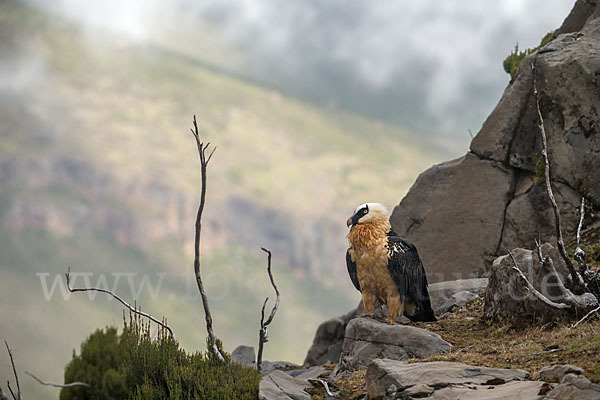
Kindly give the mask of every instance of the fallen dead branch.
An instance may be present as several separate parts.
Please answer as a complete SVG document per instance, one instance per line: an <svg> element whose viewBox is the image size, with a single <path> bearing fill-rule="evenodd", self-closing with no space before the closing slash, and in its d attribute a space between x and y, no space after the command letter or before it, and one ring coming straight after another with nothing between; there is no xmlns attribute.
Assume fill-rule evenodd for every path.
<svg viewBox="0 0 600 400"><path fill-rule="evenodd" d="M58 388L66 388L78 386L90 387L90 385L86 383L82 382L73 382L66 384L57 384L45 382L43 381L33 374L27 371L23 372L28 375L38 382L38 383L42 385L47 386Z"/></svg>
<svg viewBox="0 0 600 400"><path fill-rule="evenodd" d="M92 291L105 293L110 295L119 302L123 305L130 311L136 314L146 318L157 324L163 328L169 331L169 332L175 341L176 338L172 328L163 321L161 321L149 314L141 311L142 310L132 306L119 296L115 293L107 289L91 287L92 288L72 288L70 278L70 267L65 275L68 289L70 293L79 292L83 292Z"/></svg>
<svg viewBox="0 0 600 400"><path fill-rule="evenodd" d="M589 312L582 318L576 323L571 326L570 329L574 329L575 328L584 322L588 320L591 316L600 311L600 306L597 307Z"/></svg>

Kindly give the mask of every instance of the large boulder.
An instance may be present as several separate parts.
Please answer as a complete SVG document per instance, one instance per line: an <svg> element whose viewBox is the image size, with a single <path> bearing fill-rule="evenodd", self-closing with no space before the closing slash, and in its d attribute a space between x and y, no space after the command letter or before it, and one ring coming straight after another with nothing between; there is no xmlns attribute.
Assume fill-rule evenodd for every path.
<svg viewBox="0 0 600 400"><path fill-rule="evenodd" d="M357 318L350 321L346 329L340 360L335 372L340 373L350 372L366 368L375 359L385 358L397 360L406 360L410 358L419 357L449 351L453 346L445 341L438 335L425 329L403 325L391 325L368 318Z"/></svg>
<svg viewBox="0 0 600 400"><path fill-rule="evenodd" d="M600 70L600 4L596 1L578 0L571 13L549 43L524 59L516 75L505 91L500 101L471 143L470 152L462 158L435 166L423 173L393 212L390 220L395 231L415 243L419 249L430 282L487 275L494 259L508 248L530 246L539 233L544 240L553 240L555 233L552 213L548 205L543 185L539 185L543 172L539 123L533 91L533 78L531 64L535 59L541 112L544 118L553 183L562 219L564 237L573 237L577 224L577 206L583 194L597 207L600 203L600 104L598 81Z"/></svg>

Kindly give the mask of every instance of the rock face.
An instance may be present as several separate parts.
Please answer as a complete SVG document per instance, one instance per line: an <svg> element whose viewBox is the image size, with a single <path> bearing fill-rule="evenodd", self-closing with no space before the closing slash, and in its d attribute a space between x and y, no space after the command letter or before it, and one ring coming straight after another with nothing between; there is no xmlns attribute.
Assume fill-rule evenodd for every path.
<svg viewBox="0 0 600 400"><path fill-rule="evenodd" d="M496 257L507 248L531 245L539 232L544 241L555 241L553 218L543 187L535 184L535 178L541 175L541 139L533 91L531 64L535 59L540 96L540 106L548 139L549 155L555 193L562 217L564 237L573 237L577 223L577 205L582 194L596 205L600 204L600 107L599 75L600 71L600 6L598 2L579 0L561 28L556 31L551 42L524 59L515 77L471 144L471 151L462 158L435 166L421 174L406 196L394 210L391 217L392 226L397 233L416 243L431 282L485 275Z"/></svg>
<svg viewBox="0 0 600 400"><path fill-rule="evenodd" d="M494 262L491 271L488 287L486 291L484 313L486 318L494 320L504 320L525 319L530 320L541 316L558 319L571 317L574 313L571 308L560 309L551 306L546 302L541 300L529 290L522 279L514 268L515 264L508 254L497 258ZM546 265L541 263L532 250L516 248L512 252L518 267L535 289L551 301L557 303L562 303L563 296L557 285L556 277ZM597 304L596 298L590 293L586 293L581 296L590 309ZM554 249L550 244L546 244L542 246L543 256L552 255ZM557 268L557 272L563 282L566 274L566 267L562 266ZM560 257L556 256L557 264Z"/></svg>
<svg viewBox="0 0 600 400"><path fill-rule="evenodd" d="M449 351L452 347L449 343L443 340L440 336L425 329L402 325L391 325L368 318L355 318L348 323L345 334L340 360L335 373L350 372L366 368L375 359L385 358L397 360L405 360L409 358L418 357Z"/></svg>

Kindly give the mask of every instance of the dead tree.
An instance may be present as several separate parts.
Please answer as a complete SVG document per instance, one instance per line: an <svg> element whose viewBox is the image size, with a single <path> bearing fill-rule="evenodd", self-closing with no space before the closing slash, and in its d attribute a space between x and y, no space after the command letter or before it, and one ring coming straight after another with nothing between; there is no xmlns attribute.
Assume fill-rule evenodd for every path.
<svg viewBox="0 0 600 400"><path fill-rule="evenodd" d="M207 171L207 166L216 148L215 146L207 157L206 153L211 143L204 144L200 138L195 114L193 120L193 128L191 131L196 141L200 161L201 177L201 190L200 201L197 213L195 225L195 247L194 270L196 280L201 296L205 313L206 327L209 339L209 351L220 360L224 362L224 358L219 349L217 344L217 340L213 328L213 322L204 285L202 280L200 268L200 250L201 228L201 219L205 204L206 195Z"/></svg>
<svg viewBox="0 0 600 400"><path fill-rule="evenodd" d="M269 339L268 328L274 317L278 308L280 301L280 292L275 284L271 269L271 253L268 249L260 248L268 254L268 264L267 269L270 281L276 293L276 299L274 307L272 309L267 321L264 321L265 313L265 308L268 301L269 297L266 298L262 306L261 315L259 335L259 344L258 348L257 361L256 363L259 374L262 374L262 356L264 343L268 342Z"/></svg>

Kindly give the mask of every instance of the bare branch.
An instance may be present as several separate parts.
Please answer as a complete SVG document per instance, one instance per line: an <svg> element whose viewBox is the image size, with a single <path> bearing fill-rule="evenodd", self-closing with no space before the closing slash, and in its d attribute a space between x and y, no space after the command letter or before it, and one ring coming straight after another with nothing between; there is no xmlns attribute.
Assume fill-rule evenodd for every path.
<svg viewBox="0 0 600 400"><path fill-rule="evenodd" d="M542 153L545 165L545 180L548 196L551 202L555 217L555 225L558 249L572 277L574 285L586 288L586 286L582 278L575 269L573 264L566 251L562 235L562 230L559 210L552 190L550 176L550 168L548 156L548 148L546 134L544 126L544 122L539 103L537 81L537 77L534 58L534 60L531 64L533 84L533 89L538 117L540 122L539 127L541 132L542 142Z"/></svg>
<svg viewBox="0 0 600 400"><path fill-rule="evenodd" d="M107 289L99 288L72 288L70 284L70 267L65 275L67 283L67 288L71 293L78 292L94 291L108 294L125 306L130 311L138 315L145 317L154 322L163 328L169 331L169 332L175 341L176 337L170 326L163 322L157 319L151 315L138 309L132 306L123 299L113 292Z"/></svg>
<svg viewBox="0 0 600 400"><path fill-rule="evenodd" d="M579 270L580 274L584 274L587 268L585 261L585 257L586 255L584 250L580 248L581 236L581 231L584 219L585 213L585 199L586 198L582 197L581 202L580 215L580 219L577 231L577 242L576 249L574 253L574 257L579 264Z"/></svg>
<svg viewBox="0 0 600 400"><path fill-rule="evenodd" d="M193 126L192 133L196 141L200 161L201 173L201 190L200 201L197 213L195 225L195 247L194 270L196 280L201 296L205 313L206 327L208 333L210 345L209 351L219 358L223 362L224 358L217 346L216 337L213 328L213 322L204 285L202 279L200 269L200 250L201 228L201 219L205 204L206 195L207 171L207 165L216 149L213 149L207 158L205 153L211 143L204 144L200 139L196 117L194 114L193 121Z"/></svg>
<svg viewBox="0 0 600 400"><path fill-rule="evenodd" d="M570 329L574 329L575 328L584 322L588 319L595 313L599 311L600 311L600 306L597 307L589 312L582 318L576 323L570 327Z"/></svg>
<svg viewBox="0 0 600 400"><path fill-rule="evenodd" d="M271 258L272 254L269 250L265 248L260 249L268 254L268 264L267 269L270 280L273 287L276 293L276 299L275 304L266 322L264 321L265 313L265 308L269 298L267 297L264 302L262 308L261 312L261 316L259 336L259 343L257 359L257 367L259 374L262 373L262 355L263 351L264 343L268 342L269 339L267 326L271 323L277 311L280 301L280 294L278 289L274 281L271 269Z"/></svg>
<svg viewBox="0 0 600 400"><path fill-rule="evenodd" d="M12 389L10 385L10 383L7 379L7 385L10 392L14 400L19 400L21 399L17 397Z"/></svg>
<svg viewBox="0 0 600 400"><path fill-rule="evenodd" d="M318 383L322 385L325 389L327 397L326 396L327 400L332 399L337 397L340 393L339 391L333 392L330 390L328 382L323 379L316 378L318 379L311 379L307 380L314 385Z"/></svg>
<svg viewBox="0 0 600 400"><path fill-rule="evenodd" d="M33 374L27 371L23 372L28 375L42 385L47 386L58 388L65 388L79 386L89 387L91 386L87 383L81 382L74 382L66 384L57 384L45 382L40 379Z"/></svg>
<svg viewBox="0 0 600 400"><path fill-rule="evenodd" d="M21 400L21 391L18 376L13 357L12 352L7 342L5 340L5 344L10 357L11 362L16 383L17 387L17 394L16 398L15 395L10 387L10 384L7 380L7 384L11 393L16 400Z"/></svg>
<svg viewBox="0 0 600 400"><path fill-rule="evenodd" d="M520 278L524 281L530 293L531 293L537 298L544 303L550 307L558 309L567 309L572 308L568 305L563 303L556 303L550 300L536 289L529 281L527 278L519 268L517 262L512 253L512 252L508 251L508 255L509 254L514 264L513 268L517 273Z"/></svg>

